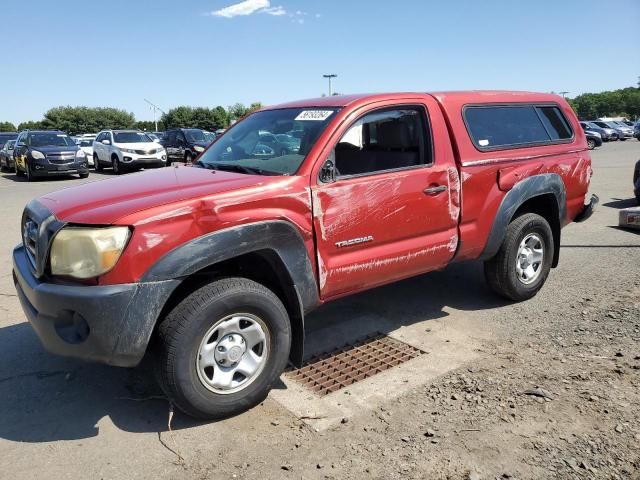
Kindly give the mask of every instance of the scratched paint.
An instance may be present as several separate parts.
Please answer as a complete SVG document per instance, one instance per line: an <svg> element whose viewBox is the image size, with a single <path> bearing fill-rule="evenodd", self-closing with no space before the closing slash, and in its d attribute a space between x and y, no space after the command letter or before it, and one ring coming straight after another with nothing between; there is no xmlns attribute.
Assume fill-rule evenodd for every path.
<svg viewBox="0 0 640 480"><path fill-rule="evenodd" d="M460 178L456 167L448 167L448 192L449 198L448 203L450 216L453 222L457 223L460 215Z"/></svg>
<svg viewBox="0 0 640 480"><path fill-rule="evenodd" d="M333 269L329 272L329 277L342 274L352 274L352 273L375 270L392 265L405 264L417 259L445 250L451 251L455 239L457 247L457 235L446 242L440 243L426 249L398 256L388 258L371 260L371 261L357 263Z"/></svg>

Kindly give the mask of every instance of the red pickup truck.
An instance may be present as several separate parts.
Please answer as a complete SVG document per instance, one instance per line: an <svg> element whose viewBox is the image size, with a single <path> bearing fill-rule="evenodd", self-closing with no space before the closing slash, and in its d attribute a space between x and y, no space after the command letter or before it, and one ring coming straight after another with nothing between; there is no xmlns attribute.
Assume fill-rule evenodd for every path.
<svg viewBox="0 0 640 480"><path fill-rule="evenodd" d="M450 262L483 259L487 282L498 294L518 302L535 296L558 261L562 226L589 218L598 200L594 195L585 205L592 170L586 139L572 110L562 98L547 93L491 92L417 93L339 96L295 102L261 110L238 122L198 157L194 166L175 166L57 191L28 203L22 218L23 243L13 251L14 280L23 309L46 348L51 352L119 366L136 366L150 346L157 362L160 381L171 401L189 415L206 418L227 416L255 405L265 397L289 361L298 366L303 360L304 316L323 302L447 266Z"/></svg>

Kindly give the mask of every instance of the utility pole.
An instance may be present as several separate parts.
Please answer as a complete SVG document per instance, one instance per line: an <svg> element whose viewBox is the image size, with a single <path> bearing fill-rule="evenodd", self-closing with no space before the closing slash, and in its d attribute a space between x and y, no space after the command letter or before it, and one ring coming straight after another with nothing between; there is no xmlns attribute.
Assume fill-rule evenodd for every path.
<svg viewBox="0 0 640 480"><path fill-rule="evenodd" d="M150 105L153 110L154 114L154 119L155 129L156 133L158 131L157 118L156 111L160 111L161 113L165 114L165 112L150 101L145 98L144 101Z"/></svg>
<svg viewBox="0 0 640 480"><path fill-rule="evenodd" d="M335 74L324 74L323 77L328 79L329 83L329 96L331 96L333 95L332 84L332 79L337 77L339 75Z"/></svg>
<svg viewBox="0 0 640 480"><path fill-rule="evenodd" d="M571 92L567 91L559 91L561 92L557 92L561 95L566 99L566 95Z"/></svg>

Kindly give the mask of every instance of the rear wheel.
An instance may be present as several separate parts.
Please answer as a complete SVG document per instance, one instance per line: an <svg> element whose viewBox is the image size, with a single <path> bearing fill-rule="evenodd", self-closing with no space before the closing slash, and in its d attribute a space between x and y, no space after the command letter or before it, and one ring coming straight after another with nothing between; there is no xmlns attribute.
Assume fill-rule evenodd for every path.
<svg viewBox="0 0 640 480"><path fill-rule="evenodd" d="M242 278L228 278L213 282L195 291L175 307L160 324L157 336L154 340L160 384L171 401L186 414L200 418L222 418L242 412L260 403L266 396L286 366L291 342L291 333L288 315L282 303L274 293L258 283Z"/></svg>
<svg viewBox="0 0 640 480"><path fill-rule="evenodd" d="M489 285L495 292L504 297L516 301L522 301L534 297L542 287L549 274L554 253L553 235L548 222L541 216L531 213L527 213L513 220L507 228L506 234L498 253L484 264L485 277Z"/></svg>

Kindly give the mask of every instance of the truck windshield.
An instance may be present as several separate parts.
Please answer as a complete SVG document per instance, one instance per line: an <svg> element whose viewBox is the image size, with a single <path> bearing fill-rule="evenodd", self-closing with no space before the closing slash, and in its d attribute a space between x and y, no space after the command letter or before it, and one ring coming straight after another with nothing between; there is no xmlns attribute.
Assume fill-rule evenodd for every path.
<svg viewBox="0 0 640 480"><path fill-rule="evenodd" d="M252 114L221 136L198 160L197 165L206 168L234 171L244 173L274 175L290 175L296 172L314 145L320 135L337 112L336 108L290 108L286 109L265 110Z"/></svg>

